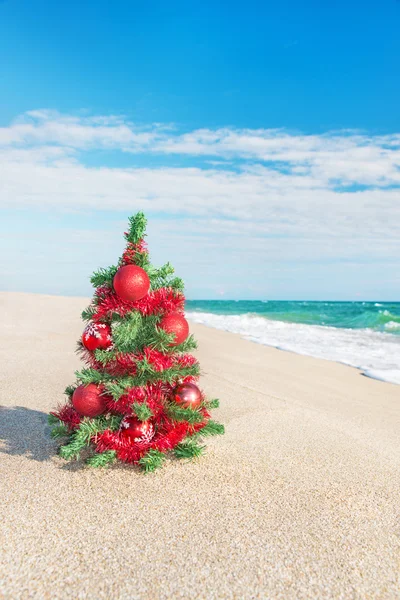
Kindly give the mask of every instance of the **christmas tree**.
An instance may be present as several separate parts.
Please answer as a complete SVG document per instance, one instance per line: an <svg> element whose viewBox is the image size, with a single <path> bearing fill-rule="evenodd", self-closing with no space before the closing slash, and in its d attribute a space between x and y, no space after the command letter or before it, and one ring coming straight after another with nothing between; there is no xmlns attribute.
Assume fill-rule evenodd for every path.
<svg viewBox="0 0 400 600"><path fill-rule="evenodd" d="M95 272L91 279L95 292L91 305L81 314L87 325L78 344L78 351L87 367L75 373L77 382L65 390L69 401L50 414L49 419L52 426L52 435L63 440L59 452L64 459L83 459L91 466L105 466L117 461L137 464L149 473L161 466L168 452L172 451L176 457L190 459L200 456L204 450L203 441L205 437L223 433L224 426L210 419L210 409L218 407L218 399L207 399L196 384L200 374L199 363L190 352L197 346L184 315L184 285L181 279L173 276L174 270L169 263L157 269L151 265L145 239L146 220L143 212L138 213L129 219L129 230L125 234L127 245L118 265Z"/></svg>

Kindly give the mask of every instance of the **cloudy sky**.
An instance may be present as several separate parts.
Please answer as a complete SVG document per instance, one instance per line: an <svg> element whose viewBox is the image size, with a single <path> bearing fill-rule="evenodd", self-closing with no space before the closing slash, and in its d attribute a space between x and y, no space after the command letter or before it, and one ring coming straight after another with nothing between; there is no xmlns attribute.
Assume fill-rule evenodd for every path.
<svg viewBox="0 0 400 600"><path fill-rule="evenodd" d="M94 268L115 263L124 246L122 236L128 215L143 209L149 218L148 240L154 263L172 261L178 274L186 279L188 298L361 299L400 299L400 128L399 115L400 3L353 2L350 10L343 1L329 7L317 2L272 4L265 2L192 4L151 2L146 7L131 1L73 3L60 7L48 2L0 1L0 52L9 59L1 67L0 135L1 289L76 295L90 294L88 278Z"/></svg>

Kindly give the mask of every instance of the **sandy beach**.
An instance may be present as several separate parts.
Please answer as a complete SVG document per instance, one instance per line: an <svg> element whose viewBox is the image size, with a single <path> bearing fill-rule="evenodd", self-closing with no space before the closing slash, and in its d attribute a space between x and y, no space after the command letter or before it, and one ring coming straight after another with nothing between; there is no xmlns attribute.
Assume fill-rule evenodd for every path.
<svg viewBox="0 0 400 600"><path fill-rule="evenodd" d="M65 462L56 455L57 444L49 436L47 413L64 399L63 389L74 380L74 372L80 365L74 346L83 329L79 314L89 300L26 294L1 293L0 454L0 599L157 599L178 598L215 599L400 598L400 386L369 379L352 367L292 354L243 340L239 336L198 325L191 326L199 342L198 354L203 373L201 385L209 396L220 398L221 406L214 414L226 426L226 435L209 440L206 455L196 462L168 461L162 470L146 476L131 467L117 466L103 471Z"/></svg>

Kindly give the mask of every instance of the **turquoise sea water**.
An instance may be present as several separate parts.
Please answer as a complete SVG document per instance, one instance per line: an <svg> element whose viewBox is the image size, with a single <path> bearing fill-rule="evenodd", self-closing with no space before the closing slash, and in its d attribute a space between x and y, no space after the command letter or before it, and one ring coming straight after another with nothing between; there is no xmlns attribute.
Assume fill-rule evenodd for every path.
<svg viewBox="0 0 400 600"><path fill-rule="evenodd" d="M186 303L187 310L191 312L206 312L224 315L233 315L250 314L291 323L297 323L355 329L370 328L374 330L400 335L400 302L387 303L371 302L346 302L288 301L257 301L193 300Z"/></svg>
<svg viewBox="0 0 400 600"><path fill-rule="evenodd" d="M299 353L337 361L357 367L369 376L400 384L400 302L335 302L291 301L242 301L208 300L206 301L187 301L186 310L188 317L194 321L213 327L238 333L247 338L260 343Z"/></svg>

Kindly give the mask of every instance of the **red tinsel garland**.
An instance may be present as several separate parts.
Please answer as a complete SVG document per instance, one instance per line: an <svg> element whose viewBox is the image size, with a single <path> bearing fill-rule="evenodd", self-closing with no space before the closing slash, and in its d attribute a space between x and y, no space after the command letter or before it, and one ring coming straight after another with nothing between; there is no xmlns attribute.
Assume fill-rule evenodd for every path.
<svg viewBox="0 0 400 600"><path fill-rule="evenodd" d="M131 243L133 242L128 242L121 259L121 265L134 264L137 254L148 254L147 246L146 242L142 239L137 244Z"/></svg>
<svg viewBox="0 0 400 600"><path fill-rule="evenodd" d="M153 348L145 347L142 353L137 354L131 353L117 353L105 366L96 359L94 353L81 346L80 351L83 360L92 368L99 370L103 370L109 374L117 377L128 373L133 376L137 373L137 363L146 359L148 363L152 365L156 371L161 372L167 369L175 367L188 367L197 364L197 359L192 355L188 353L179 355L168 353L164 353Z"/></svg>
<svg viewBox="0 0 400 600"><path fill-rule="evenodd" d="M176 423L166 418L161 422L159 422L156 435L150 443L133 445L121 436L119 432L115 432L107 430L98 435L96 449L97 452L103 452L107 450L115 450L117 454L118 459L130 463L137 463L150 449L154 449L164 452L172 449L184 439L189 433L193 433L202 429L206 423L206 414L209 418L208 412L204 410L205 420L201 423L193 425L186 422L182 422Z"/></svg>
<svg viewBox="0 0 400 600"><path fill-rule="evenodd" d="M101 286L95 291L96 303L95 301L96 311L92 318L96 322L100 322L109 319L114 312L122 316L136 310L145 316L154 315L162 315L171 312L183 312L185 299L183 294L170 288L161 288L150 292L143 298L135 302L124 301L115 294L114 290L106 286Z"/></svg>
<svg viewBox="0 0 400 600"><path fill-rule="evenodd" d="M107 410L115 414L132 414L132 403L142 403L146 402L152 412L156 417L163 409L163 404L166 399L171 396L173 386L162 382L158 382L151 384L147 384L142 387L132 387L122 396L117 400L107 399Z"/></svg>
<svg viewBox="0 0 400 600"><path fill-rule="evenodd" d="M64 423L70 431L77 429L81 421L81 417L77 411L69 404L67 404L61 407L56 411L51 412L50 414L58 419Z"/></svg>

